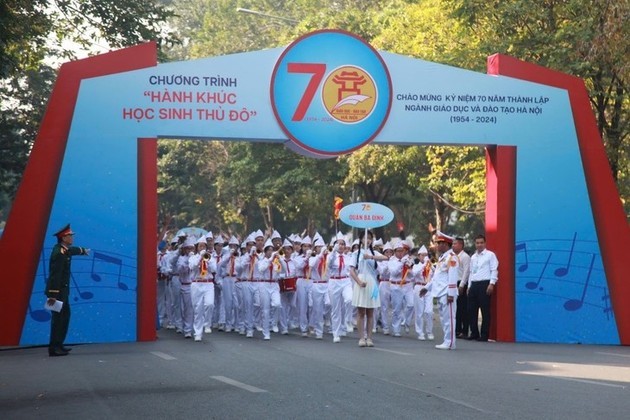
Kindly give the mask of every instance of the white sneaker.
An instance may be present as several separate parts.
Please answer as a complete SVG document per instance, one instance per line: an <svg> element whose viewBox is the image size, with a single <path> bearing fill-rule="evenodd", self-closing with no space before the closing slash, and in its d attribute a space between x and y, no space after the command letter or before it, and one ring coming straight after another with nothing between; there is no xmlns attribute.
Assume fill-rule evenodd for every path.
<svg viewBox="0 0 630 420"><path fill-rule="evenodd" d="M190 333L185 333L184 337L188 339L188 338L192 338L192 334Z"/></svg>
<svg viewBox="0 0 630 420"><path fill-rule="evenodd" d="M246 334L246 338L253 338L253 331L248 331Z"/></svg>
<svg viewBox="0 0 630 420"><path fill-rule="evenodd" d="M201 342L202 340L202 338L198 336L195 336L194 341L197 342Z"/></svg>
<svg viewBox="0 0 630 420"><path fill-rule="evenodd" d="M384 335L388 335L390 334L389 330L385 329L384 328L383 333Z"/></svg>
<svg viewBox="0 0 630 420"><path fill-rule="evenodd" d="M262 332L262 327L258 325L255 326L257 327L255 327L258 332Z"/></svg>
<svg viewBox="0 0 630 420"><path fill-rule="evenodd" d="M454 349L454 347L450 347L447 345L443 343L435 346L436 349L445 350L449 350Z"/></svg>
<svg viewBox="0 0 630 420"><path fill-rule="evenodd" d="M372 329L373 334L376 334L377 333L377 329L375 328Z"/></svg>
<svg viewBox="0 0 630 420"><path fill-rule="evenodd" d="M302 332L301 335L302 337L306 338L308 337L308 333L306 332Z"/></svg>
<svg viewBox="0 0 630 420"><path fill-rule="evenodd" d="M275 326L273 326L272 330L274 333L278 333L279 331L279 329L277 325Z"/></svg>
<svg viewBox="0 0 630 420"><path fill-rule="evenodd" d="M284 330L280 333L283 335L287 335L289 334L288 330Z"/></svg>
<svg viewBox="0 0 630 420"><path fill-rule="evenodd" d="M333 343L340 343L341 340L340 337L334 337L333 339Z"/></svg>
<svg viewBox="0 0 630 420"><path fill-rule="evenodd" d="M422 334L418 336L418 340L423 341L427 340L426 339L424 334Z"/></svg>
<svg viewBox="0 0 630 420"><path fill-rule="evenodd" d="M358 346L361 347L366 347L366 342L364 338L361 338L358 342Z"/></svg>
<svg viewBox="0 0 630 420"><path fill-rule="evenodd" d="M175 328L175 326L171 324L170 324L166 326L166 329L170 330L174 330Z"/></svg>
<svg viewBox="0 0 630 420"><path fill-rule="evenodd" d="M394 337L401 337L401 334L399 333L394 333L394 335L393 333Z"/></svg>
<svg viewBox="0 0 630 420"><path fill-rule="evenodd" d="M269 335L265 335L263 338L263 340L270 340L270 336Z"/></svg>
<svg viewBox="0 0 630 420"><path fill-rule="evenodd" d="M406 334L408 334L410 332L410 328L407 326L406 325L404 329Z"/></svg>
<svg viewBox="0 0 630 420"><path fill-rule="evenodd" d="M210 327L205 327L204 329L204 333L209 334L213 333L212 332L212 328Z"/></svg>
<svg viewBox="0 0 630 420"><path fill-rule="evenodd" d="M429 333L427 337L429 341L430 339L431 341L434 340L435 336L434 338L434 334L430 333Z"/></svg>
<svg viewBox="0 0 630 420"><path fill-rule="evenodd" d="M239 335L245 335L245 329L239 329Z"/></svg>
<svg viewBox="0 0 630 420"><path fill-rule="evenodd" d="M322 340L323 338L323 336L321 335L316 335L316 340Z"/></svg>
<svg viewBox="0 0 630 420"><path fill-rule="evenodd" d="M354 328L352 324L351 323L347 323L346 328L347 332L351 332L350 333L354 331Z"/></svg>
<svg viewBox="0 0 630 420"><path fill-rule="evenodd" d="M225 328L223 324L219 324L218 329L218 331L224 331Z"/></svg>

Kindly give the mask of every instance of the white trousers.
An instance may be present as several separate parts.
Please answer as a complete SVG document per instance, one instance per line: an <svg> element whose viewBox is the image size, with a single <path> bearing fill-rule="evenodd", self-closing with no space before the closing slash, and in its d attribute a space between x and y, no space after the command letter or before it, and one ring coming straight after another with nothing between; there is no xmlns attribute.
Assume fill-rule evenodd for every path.
<svg viewBox="0 0 630 420"><path fill-rule="evenodd" d="M302 333L308 332L309 318L308 320L309 299L309 295L311 292L313 285L312 281L302 278L297 279L296 303L298 315L299 328Z"/></svg>
<svg viewBox="0 0 630 420"><path fill-rule="evenodd" d="M414 286L415 330L418 336L426 334L433 334L433 296L428 293L424 296L420 298L419 293L423 286L418 284Z"/></svg>
<svg viewBox="0 0 630 420"><path fill-rule="evenodd" d="M447 303L447 295L442 296L438 297L438 307L442 328L444 335L444 340L442 344L452 349L456 349L456 344L455 331L454 333L457 304L456 296L452 303Z"/></svg>
<svg viewBox="0 0 630 420"><path fill-rule="evenodd" d="M167 314L170 322L180 333L183 329L181 306L181 299L180 294L181 284L178 276L173 276L170 282L170 286L167 292L168 303L167 306Z"/></svg>
<svg viewBox="0 0 630 420"><path fill-rule="evenodd" d="M236 310L234 305L235 285L235 277L224 277L222 284L222 293L225 321L225 325L226 331L232 330L236 324L235 318L236 318L235 312Z"/></svg>
<svg viewBox="0 0 630 420"><path fill-rule="evenodd" d="M392 318L391 322L393 334L400 334L402 325L404 320L404 313L405 301L404 303L405 292L404 288L399 285L395 284L390 284L390 291L392 310Z"/></svg>
<svg viewBox="0 0 630 420"><path fill-rule="evenodd" d="M322 337L324 330L324 315L326 306L329 299L328 287L328 283L314 283L311 288L310 295L310 300L312 301L311 322L315 332L316 337Z"/></svg>
<svg viewBox="0 0 630 420"><path fill-rule="evenodd" d="M277 311L281 306L279 286L277 282L269 283L271 282L263 282L259 284L259 291L261 311L263 336L266 338L270 337L270 329L271 321L275 316Z"/></svg>
<svg viewBox="0 0 630 420"><path fill-rule="evenodd" d="M333 337L339 337L347 334L346 323L348 319L352 320L352 287L350 278L345 278L343 279L330 279L328 282L328 288L330 297L331 309L331 320Z"/></svg>
<svg viewBox="0 0 630 420"><path fill-rule="evenodd" d="M381 305L380 308L380 316L382 327L384 332L389 332L391 325L390 313L391 305L391 294L390 285L389 281L381 281L379 284L379 293Z"/></svg>
<svg viewBox="0 0 630 420"><path fill-rule="evenodd" d="M181 284L180 289L180 294L181 314L184 334L192 333L193 329L193 308L191 294L191 284Z"/></svg>
<svg viewBox="0 0 630 420"><path fill-rule="evenodd" d="M191 295L193 307L193 331L195 338L202 338L204 327L211 326L211 322L214 305L214 283L193 282L191 285Z"/></svg>

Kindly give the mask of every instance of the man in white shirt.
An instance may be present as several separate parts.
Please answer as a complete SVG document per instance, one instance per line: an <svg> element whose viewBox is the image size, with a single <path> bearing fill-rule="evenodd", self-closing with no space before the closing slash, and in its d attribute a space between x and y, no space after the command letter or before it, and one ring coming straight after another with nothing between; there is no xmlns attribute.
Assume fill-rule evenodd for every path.
<svg viewBox="0 0 630 420"><path fill-rule="evenodd" d="M468 311L471 334L468 338L469 340L486 341L488 340L491 317L490 310L490 300L496 284L498 280L498 261L494 253L486 249L486 240L484 235L478 235L475 239L475 245L476 251L471 258L470 267L470 273L468 289ZM479 309L481 309L482 319L481 332L478 328L478 317ZM459 287L463 289L462 283Z"/></svg>

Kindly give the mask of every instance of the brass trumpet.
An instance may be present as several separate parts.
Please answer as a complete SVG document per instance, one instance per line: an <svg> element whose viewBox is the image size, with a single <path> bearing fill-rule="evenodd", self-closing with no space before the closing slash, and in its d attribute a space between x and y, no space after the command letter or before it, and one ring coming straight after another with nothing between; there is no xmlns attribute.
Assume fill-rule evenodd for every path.
<svg viewBox="0 0 630 420"><path fill-rule="evenodd" d="M280 256L284 256L285 254L284 249L282 248L278 251L278 255Z"/></svg>

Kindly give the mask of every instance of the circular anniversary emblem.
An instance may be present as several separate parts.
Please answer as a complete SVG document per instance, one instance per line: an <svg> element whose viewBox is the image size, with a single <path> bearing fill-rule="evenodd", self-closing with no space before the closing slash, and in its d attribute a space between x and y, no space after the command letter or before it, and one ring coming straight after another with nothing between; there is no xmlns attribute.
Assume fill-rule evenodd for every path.
<svg viewBox="0 0 630 420"><path fill-rule="evenodd" d="M392 89L391 78L384 62L378 52L360 38L347 32L335 30L322 30L305 35L288 46L281 55L273 71L270 89L271 101L275 116L284 132L298 148L317 155L336 156L351 152L369 143L380 132L386 121L391 107Z"/></svg>

